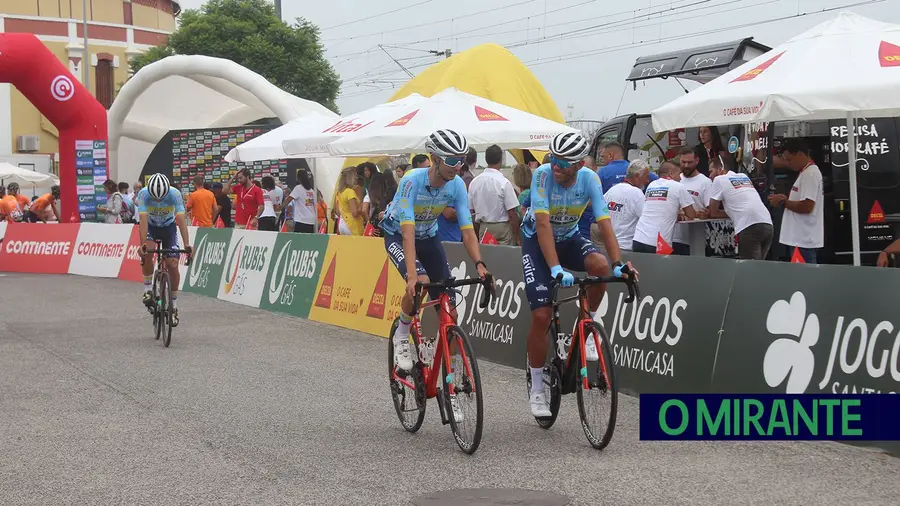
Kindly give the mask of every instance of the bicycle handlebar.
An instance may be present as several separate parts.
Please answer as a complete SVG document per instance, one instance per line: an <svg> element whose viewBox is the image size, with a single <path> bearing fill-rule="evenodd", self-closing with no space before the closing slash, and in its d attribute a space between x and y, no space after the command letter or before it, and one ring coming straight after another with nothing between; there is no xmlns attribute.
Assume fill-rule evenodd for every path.
<svg viewBox="0 0 900 506"><path fill-rule="evenodd" d="M624 299L624 303L629 303L640 297L640 289L637 281L632 278L621 278L614 276L587 276L582 278L574 277L573 287L583 288L592 285L606 283L625 283L628 288L629 295ZM562 274L558 274L556 278L552 280L554 289L552 298L555 302L558 289L561 288ZM623 273L627 274L631 274L631 270L623 266Z"/></svg>
<svg viewBox="0 0 900 506"><path fill-rule="evenodd" d="M165 254L187 254L188 256L185 266L190 266L192 261L193 255L193 250L179 249L164 249L160 247L162 241L158 239L153 240L155 241L157 247L153 250L147 250L147 254L151 254L155 253L160 255Z"/></svg>
<svg viewBox="0 0 900 506"><path fill-rule="evenodd" d="M416 283L416 289L417 293L430 288L450 289L470 285L481 284L485 287L484 294L478 306L482 309L486 308L490 302L492 297L496 294L496 289L492 275L488 274L484 279L478 278L466 278L458 280L452 277L443 281L425 283L419 282Z"/></svg>

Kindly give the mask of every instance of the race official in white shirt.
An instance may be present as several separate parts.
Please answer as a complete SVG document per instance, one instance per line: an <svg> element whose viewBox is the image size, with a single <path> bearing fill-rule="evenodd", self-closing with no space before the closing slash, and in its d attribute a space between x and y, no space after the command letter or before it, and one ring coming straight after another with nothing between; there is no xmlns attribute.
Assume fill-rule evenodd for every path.
<svg viewBox="0 0 900 506"><path fill-rule="evenodd" d="M673 239L675 224L681 218L680 213L684 213L684 219L692 220L697 216L693 206L693 200L683 185L673 179L681 170L672 164L662 164L659 170L659 179L649 183L645 192L645 199L642 214L636 227L632 248L633 252L656 253L657 236L661 236L670 245Z"/></svg>
<svg viewBox="0 0 900 506"><path fill-rule="evenodd" d="M771 248L774 232L770 214L749 177L745 174L726 171L718 164L709 163L710 175L713 179L709 203L709 217L714 218L730 218L734 225L734 230L738 238L738 253L740 259L764 260Z"/></svg>
<svg viewBox="0 0 900 506"><path fill-rule="evenodd" d="M620 249L627 251L631 250L636 226L642 213L644 202L644 193L642 189L649 182L650 165L642 160L635 160L628 166L625 179L611 187L603 197L607 203L613 227Z"/></svg>
<svg viewBox="0 0 900 506"><path fill-rule="evenodd" d="M789 197L782 194L773 194L769 196L769 203L774 207L785 205L779 242L792 250L797 247L807 264L817 264L817 249L824 247L824 206L823 181L821 171L809 156L809 150L805 142L797 137L786 140L781 157L791 169L800 173L793 185Z"/></svg>
<svg viewBox="0 0 900 506"><path fill-rule="evenodd" d="M712 181L698 170L699 159L695 154L694 149L685 145L680 152L680 169L682 174L679 181L685 188L691 196L693 201L693 206L697 214L697 219L704 219L708 218L709 194ZM672 246L675 254L682 255L690 255L689 230L687 225L676 226Z"/></svg>
<svg viewBox="0 0 900 506"><path fill-rule="evenodd" d="M499 170L502 166L503 152L499 146L491 145L485 152L485 160L488 166L482 173L472 179L468 189L469 194L468 198L475 225L478 229L479 237L483 237L484 230L491 233L499 244L510 245L519 245L519 221L517 211L519 204L513 185Z"/></svg>

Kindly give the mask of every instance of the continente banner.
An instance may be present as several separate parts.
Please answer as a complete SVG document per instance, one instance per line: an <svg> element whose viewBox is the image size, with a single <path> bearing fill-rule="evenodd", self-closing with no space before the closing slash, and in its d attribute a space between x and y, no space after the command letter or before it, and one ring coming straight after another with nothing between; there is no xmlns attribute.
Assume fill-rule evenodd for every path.
<svg viewBox="0 0 900 506"><path fill-rule="evenodd" d="M197 293L215 298L219 292L219 287L225 265L228 248L232 235L232 229L199 228L193 241L194 255L191 265L187 267L186 271L182 276L184 291Z"/></svg>
<svg viewBox="0 0 900 506"><path fill-rule="evenodd" d="M285 233L279 233L275 241L272 257L266 278L265 285L259 304L260 308L281 312L304 318L308 317L328 244L328 235Z"/></svg>
<svg viewBox="0 0 900 506"><path fill-rule="evenodd" d="M278 234L274 232L235 229L232 234L225 258L224 270L218 288L218 299L258 308L264 290L267 274L275 243Z"/></svg>

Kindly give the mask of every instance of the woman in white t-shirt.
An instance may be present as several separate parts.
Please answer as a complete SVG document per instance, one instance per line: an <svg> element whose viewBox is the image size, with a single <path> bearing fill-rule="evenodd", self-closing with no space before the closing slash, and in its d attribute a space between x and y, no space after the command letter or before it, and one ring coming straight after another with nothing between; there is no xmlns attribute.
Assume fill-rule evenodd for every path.
<svg viewBox="0 0 900 506"><path fill-rule="evenodd" d="M259 230L274 231L278 231L278 217L275 208L281 206L281 195L284 194L280 191L276 191L275 182L273 177L268 175L261 178L261 184L263 191L264 209L258 220L259 225Z"/></svg>
<svg viewBox="0 0 900 506"><path fill-rule="evenodd" d="M317 219L315 194L313 189L314 187L311 176L306 170L298 170L297 175L298 182L284 202L284 207L293 202L294 232L301 233L315 233L316 223Z"/></svg>

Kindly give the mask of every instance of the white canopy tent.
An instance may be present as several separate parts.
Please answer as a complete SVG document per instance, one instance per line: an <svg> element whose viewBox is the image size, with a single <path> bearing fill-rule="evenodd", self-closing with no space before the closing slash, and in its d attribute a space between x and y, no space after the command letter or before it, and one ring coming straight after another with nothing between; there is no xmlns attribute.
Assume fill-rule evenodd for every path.
<svg viewBox="0 0 900 506"><path fill-rule="evenodd" d="M197 55L179 55L169 57L142 68L122 88L109 112L109 154L111 178L117 181L135 182L153 149L169 130L237 126L264 118L277 117L284 123L312 114L316 114L336 119L340 117L320 104L294 96L280 89L258 74L230 60ZM333 187L342 163L341 159L328 158L319 161L317 173L318 185L326 193Z"/></svg>
<svg viewBox="0 0 900 506"><path fill-rule="evenodd" d="M226 160L250 161L289 158L306 158L315 159L332 157L327 148L327 144L352 132L368 127L376 121L395 114L398 108L423 101L425 98L418 94L413 94L402 99L392 102L384 103L358 113L339 118L316 115L308 115L292 121L257 138L233 148L226 156Z"/></svg>
<svg viewBox="0 0 900 506"><path fill-rule="evenodd" d="M875 21L850 12L841 12L838 16L815 27L697 89L652 112L653 128L659 132L679 128L724 125L738 123L842 119L847 120L849 168L857 167L856 138L854 124L856 118L892 117L900 116L900 32L900 26ZM856 170L849 170L854 265L860 265L859 217Z"/></svg>
<svg viewBox="0 0 900 506"><path fill-rule="evenodd" d="M22 168L5 162L0 162L0 183L7 187L10 183L16 183L20 186L20 190L24 192L28 190L35 192L39 190L44 191L49 191L50 187L59 184L59 180L56 176Z"/></svg>
<svg viewBox="0 0 900 506"><path fill-rule="evenodd" d="M428 135L439 128L452 129L465 136L470 146L481 152L494 143L505 149L545 149L556 134L567 132L579 132L572 127L450 87L420 102L408 103L396 108L391 116L386 116L375 123L348 134L328 144L329 153L336 156L364 156L380 154L399 154L423 151Z"/></svg>

